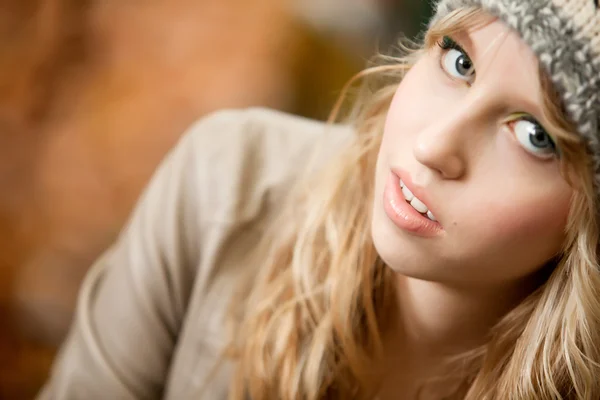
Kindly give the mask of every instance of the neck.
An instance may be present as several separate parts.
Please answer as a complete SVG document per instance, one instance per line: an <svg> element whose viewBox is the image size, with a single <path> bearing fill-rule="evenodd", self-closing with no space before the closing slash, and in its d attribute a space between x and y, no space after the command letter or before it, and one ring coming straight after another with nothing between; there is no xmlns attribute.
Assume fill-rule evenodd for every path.
<svg viewBox="0 0 600 400"><path fill-rule="evenodd" d="M397 312L393 323L384 333L383 338L386 356L387 382L393 382L389 390L397 393L401 385L403 393L412 393L418 384L438 375L444 375L449 372L443 370L443 362L449 357L459 355L483 345L487 342L490 329L508 312L533 290L533 285L523 283L494 287L485 287L474 289L457 288L439 283L421 280L398 275L397 288ZM448 381L445 386L450 387Z"/></svg>
<svg viewBox="0 0 600 400"><path fill-rule="evenodd" d="M529 291L523 290L521 285L509 285L501 287L485 287L474 289L467 289L448 286L441 283L425 281L398 275L397 294L398 313L396 331L402 335L402 342L411 349L422 349L434 354L462 352L485 343L489 330L504 315L524 298Z"/></svg>

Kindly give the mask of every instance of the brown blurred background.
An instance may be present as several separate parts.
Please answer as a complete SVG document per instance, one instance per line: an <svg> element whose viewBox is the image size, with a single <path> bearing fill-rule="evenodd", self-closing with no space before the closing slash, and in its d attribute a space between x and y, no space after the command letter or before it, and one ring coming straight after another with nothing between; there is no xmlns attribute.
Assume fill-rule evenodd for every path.
<svg viewBox="0 0 600 400"><path fill-rule="evenodd" d="M0 0L0 399L31 399L46 378L54 354L69 326L80 281L91 263L115 238L139 194L161 158L195 119L220 108L266 106L314 118L325 118L343 83L361 68L378 47L388 46L399 30L414 34L426 20L428 1L412 0L135 0L106 1L80 0Z"/></svg>

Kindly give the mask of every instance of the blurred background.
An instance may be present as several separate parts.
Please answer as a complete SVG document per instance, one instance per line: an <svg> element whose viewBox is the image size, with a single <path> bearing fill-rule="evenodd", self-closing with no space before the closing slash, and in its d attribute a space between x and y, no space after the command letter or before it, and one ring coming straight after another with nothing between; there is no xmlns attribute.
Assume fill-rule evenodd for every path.
<svg viewBox="0 0 600 400"><path fill-rule="evenodd" d="M186 128L197 118L217 109L264 106L323 120L344 84L378 50L384 50L403 32L413 37L429 18L429 1L411 0L0 0L0 399L31 399L45 380L54 354L66 333L73 313L79 284L91 263L114 239L155 167Z"/></svg>

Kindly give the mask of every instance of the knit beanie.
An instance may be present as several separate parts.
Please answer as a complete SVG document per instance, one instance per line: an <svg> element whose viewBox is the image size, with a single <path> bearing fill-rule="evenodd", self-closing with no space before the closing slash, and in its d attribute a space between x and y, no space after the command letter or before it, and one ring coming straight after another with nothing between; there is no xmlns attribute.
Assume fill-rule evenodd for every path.
<svg viewBox="0 0 600 400"><path fill-rule="evenodd" d="M500 19L519 34L534 52L550 77L563 102L567 115L576 126L592 156L594 166L596 189L600 189L600 11L599 0L438 0L431 24L457 9L467 7L479 7Z"/></svg>

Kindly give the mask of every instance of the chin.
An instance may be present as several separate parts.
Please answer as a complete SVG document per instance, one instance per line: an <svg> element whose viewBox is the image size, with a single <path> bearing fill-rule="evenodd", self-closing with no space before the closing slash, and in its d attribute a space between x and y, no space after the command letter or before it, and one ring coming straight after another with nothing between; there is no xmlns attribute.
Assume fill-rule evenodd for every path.
<svg viewBox="0 0 600 400"><path fill-rule="evenodd" d="M418 274L418 271L413 271L420 264L422 264L422 253L420 256L414 244L410 243L410 238L404 237L405 235L396 228L387 218L381 208L374 208L371 226L371 235L375 249L382 260L395 272L408 275Z"/></svg>
<svg viewBox="0 0 600 400"><path fill-rule="evenodd" d="M435 255L440 254L425 243L428 239L413 236L407 233L402 232L389 220L381 208L374 207L373 214L373 218L371 224L371 237L375 248L379 256L391 270L397 273L409 277L429 281L441 281L452 280L452 277L444 277L450 269L444 268L442 260L436 260Z"/></svg>

